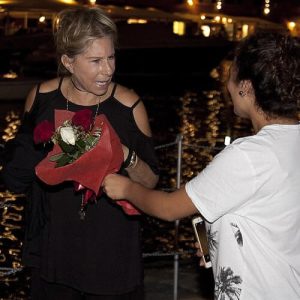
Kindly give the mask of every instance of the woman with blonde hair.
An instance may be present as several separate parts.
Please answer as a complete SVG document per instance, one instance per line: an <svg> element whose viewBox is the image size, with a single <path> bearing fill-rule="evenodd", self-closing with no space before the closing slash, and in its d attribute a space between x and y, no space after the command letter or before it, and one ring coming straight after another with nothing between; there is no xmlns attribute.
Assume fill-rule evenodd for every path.
<svg viewBox="0 0 300 300"><path fill-rule="evenodd" d="M71 181L52 186L43 183L35 176L34 167L47 155L49 148L38 149L34 144L32 133L35 126L44 120L53 120L55 109L76 112L87 108L91 110L94 120L100 113L105 115L121 141L124 159L120 172L146 187L153 188L158 180L157 160L155 155L147 113L139 96L132 90L113 82L115 67L115 44L117 37L116 25L100 8L84 8L70 9L61 12L55 37L59 67L59 77L42 83L32 89L27 98L23 125L13 144L11 158L5 163L2 174L7 187L13 191L26 192L28 196L27 232L23 250L24 264L32 269L32 299L88 299L111 300L118 299L139 300L143 299L143 277L139 217L126 215L120 206L113 203L103 192L94 203L89 203L84 211L81 210L83 198L80 192L75 192ZM85 218L80 219L79 210ZM93 162L97 165L97 156Z"/></svg>

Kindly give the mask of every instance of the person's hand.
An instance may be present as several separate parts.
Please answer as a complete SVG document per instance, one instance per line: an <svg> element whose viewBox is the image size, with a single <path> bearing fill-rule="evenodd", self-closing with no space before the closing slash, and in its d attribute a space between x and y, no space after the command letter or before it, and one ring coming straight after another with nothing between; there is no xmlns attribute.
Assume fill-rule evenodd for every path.
<svg viewBox="0 0 300 300"><path fill-rule="evenodd" d="M198 242L197 242L194 244L196 249L197 249L196 256L200 257L200 260L199 265L202 267L204 267L203 253L202 252L200 249L200 246Z"/></svg>
<svg viewBox="0 0 300 300"><path fill-rule="evenodd" d="M102 184L103 190L110 198L114 200L125 199L129 189L130 189L130 186L132 183L130 179L124 176L116 174L108 174L104 179Z"/></svg>

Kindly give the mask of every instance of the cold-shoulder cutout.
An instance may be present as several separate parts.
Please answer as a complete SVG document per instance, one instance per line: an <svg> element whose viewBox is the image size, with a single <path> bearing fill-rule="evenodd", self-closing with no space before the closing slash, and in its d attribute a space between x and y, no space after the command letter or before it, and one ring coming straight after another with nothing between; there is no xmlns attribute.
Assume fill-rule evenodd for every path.
<svg viewBox="0 0 300 300"><path fill-rule="evenodd" d="M121 85L117 85L116 90L115 88L114 98L121 103L126 106L132 109L132 111L135 123L139 130L145 135L149 137L153 136L152 135L149 123L147 112L143 103L139 97L135 92L135 91L127 88Z"/></svg>
<svg viewBox="0 0 300 300"><path fill-rule="evenodd" d="M133 110L141 101L140 97L131 107Z"/></svg>
<svg viewBox="0 0 300 300"><path fill-rule="evenodd" d="M40 93L46 93L51 92L61 87L62 82L63 78L56 78L49 80L42 83L40 87Z"/></svg>
<svg viewBox="0 0 300 300"><path fill-rule="evenodd" d="M128 88L118 84L117 83L113 89L113 94L111 95L115 97L114 98L124 105L128 107L132 107L132 106L139 98L139 97L135 92L134 90Z"/></svg>
<svg viewBox="0 0 300 300"><path fill-rule="evenodd" d="M133 115L137 126L141 132L145 135L149 137L153 136L152 135L149 122L148 115L145 107L142 101L140 99L134 103L133 108Z"/></svg>
<svg viewBox="0 0 300 300"><path fill-rule="evenodd" d="M37 96L38 93L45 93L53 91L61 87L61 86L63 79L64 78L57 78L42 82L33 87L27 96L24 109L24 113L28 112L32 112L31 111L35 103Z"/></svg>

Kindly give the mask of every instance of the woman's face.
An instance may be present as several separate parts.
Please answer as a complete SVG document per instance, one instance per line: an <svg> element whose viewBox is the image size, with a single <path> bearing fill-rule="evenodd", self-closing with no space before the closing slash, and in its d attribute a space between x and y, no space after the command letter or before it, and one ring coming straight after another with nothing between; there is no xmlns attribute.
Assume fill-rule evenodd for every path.
<svg viewBox="0 0 300 300"><path fill-rule="evenodd" d="M93 94L98 95L104 95L107 91L113 75L115 70L115 51L113 41L111 37L102 37L104 38L99 38L91 42L83 53L77 55L71 60L70 65L72 75L76 85L81 89Z"/></svg>

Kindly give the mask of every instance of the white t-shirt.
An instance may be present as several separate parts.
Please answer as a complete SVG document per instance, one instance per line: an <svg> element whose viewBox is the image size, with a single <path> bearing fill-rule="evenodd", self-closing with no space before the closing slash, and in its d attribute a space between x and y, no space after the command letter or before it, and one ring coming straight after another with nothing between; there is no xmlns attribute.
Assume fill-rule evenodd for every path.
<svg viewBox="0 0 300 300"><path fill-rule="evenodd" d="M201 214L207 221L207 229L210 251L215 279L215 299L274 300L292 300L300 299L300 125L268 125L261 129L256 135L236 140L217 155L209 165L196 177L186 184L185 188L187 193Z"/></svg>

